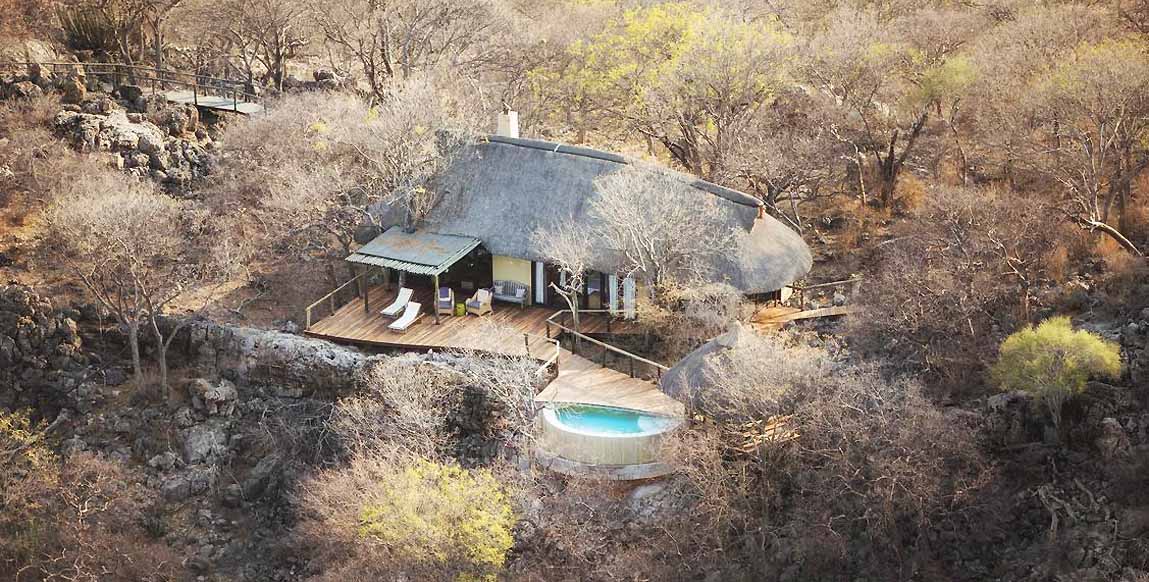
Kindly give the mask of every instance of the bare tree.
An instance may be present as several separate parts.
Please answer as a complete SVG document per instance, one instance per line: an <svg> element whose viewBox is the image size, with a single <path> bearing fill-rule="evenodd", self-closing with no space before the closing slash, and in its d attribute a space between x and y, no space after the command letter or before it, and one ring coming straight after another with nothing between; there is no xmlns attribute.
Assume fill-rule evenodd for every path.
<svg viewBox="0 0 1149 582"><path fill-rule="evenodd" d="M443 193L434 182L439 173L476 140L480 119L477 96L469 92L465 81L442 79L438 84L433 77L419 76L391 84L383 93L383 99L368 111L367 122L360 124L335 125L334 140L353 149L364 169L362 186L378 203L401 205L406 211L406 227L413 229L422 223L440 202ZM460 82L460 91L450 92L442 90L442 83Z"/></svg>
<svg viewBox="0 0 1149 582"><path fill-rule="evenodd" d="M1036 205L1017 205L1006 192L941 187L931 192L929 199L912 220L896 230L894 239L880 250L881 265L860 296L862 313L848 322L856 349L881 353L901 369L922 372L937 385L962 390L975 389L983 383L985 364L996 352L1002 333L1028 321L1039 309L1037 289L1050 277L1045 271L1045 259L1055 247L1056 221Z"/></svg>
<svg viewBox="0 0 1149 582"><path fill-rule="evenodd" d="M1131 180L1149 166L1149 149L1145 145L1149 132L1149 61L1143 43L1131 41L1105 41L1097 44L1077 46L1049 75L1034 79L1028 111L1040 131L1032 145L1036 151L1032 158L1044 173L1063 185L1069 199L1065 213L1084 228L1099 231L1112 238L1133 254L1141 256L1142 252L1118 228L1131 193Z"/></svg>
<svg viewBox="0 0 1149 582"><path fill-rule="evenodd" d="M162 388L168 389L167 351L175 332L165 337L158 320L169 306L192 287L212 280L217 275L210 256L201 256L189 236L204 217L190 203L179 201L157 192L152 184L135 181L108 169L90 173L75 181L73 189L60 195L49 212L49 229L46 240L57 256L62 257L98 303L110 312L127 332L136 382L143 385L139 338L141 326L149 325L157 344L156 354ZM212 294L207 292L206 306Z"/></svg>
<svg viewBox="0 0 1149 582"><path fill-rule="evenodd" d="M878 201L888 208L893 202L898 178L941 101L967 80L968 65L955 55L976 30L976 19L966 12L935 14L926 11L893 21L884 20L880 11L843 8L831 17L827 29L810 40L803 68L806 76L826 99L827 111L834 112L832 129L836 137L853 149L859 174L861 195L865 201L867 195L863 172L871 165L879 178Z"/></svg>
<svg viewBox="0 0 1149 582"><path fill-rule="evenodd" d="M258 75L261 82L282 91L288 63L303 55L312 39L307 26L311 8L301 0L225 0L221 2L211 2L204 0L188 0L180 12L180 20L191 25L180 31L188 42L201 46L210 46L228 68L238 73L247 84L249 92L255 90Z"/></svg>
<svg viewBox="0 0 1149 582"><path fill-rule="evenodd" d="M388 99L374 107L351 95L313 93L289 96L271 104L266 115L253 117L228 129L224 159L213 181L210 203L221 209L245 208L252 220L251 229L269 240L268 245L290 255L341 259L352 251L358 226L378 223L380 216L372 211L396 207L405 212L408 227L416 227L443 198L434 176L475 139L478 115L474 114L475 103L464 89L446 91L430 80L421 77L391 86L387 91ZM338 279L332 265L328 275Z"/></svg>
<svg viewBox="0 0 1149 582"><path fill-rule="evenodd" d="M800 88L794 88L778 96L770 106L760 109L744 130L738 133L730 147L727 175L724 180L744 184L748 191L761 199L774 214L789 222L792 227L801 232L803 220L799 205L832 193L837 181L844 178L837 164L827 163L827 159L842 159L852 164L854 153L843 149L824 120L819 101Z"/></svg>
<svg viewBox="0 0 1149 582"><path fill-rule="evenodd" d="M317 21L329 45L344 56L354 61L362 71L374 96L380 101L386 101L391 79L407 79L418 73L441 67L453 69L456 73L480 70L491 65L498 56L498 43L492 42L508 32L501 27L504 21L501 7L493 0L417 0L408 2L365 0L350 0L341 2L320 2L313 5Z"/></svg>
<svg viewBox="0 0 1149 582"><path fill-rule="evenodd" d="M687 286L710 279L715 258L730 254L740 241L738 233L731 225L736 223L729 215L733 210L716 196L685 187L673 188L675 178L652 166L629 165L613 173L601 176L595 180L596 195L591 201L585 230L592 231L606 247L620 255L621 274L636 277L644 283L654 299L661 290L674 285Z"/></svg>
<svg viewBox="0 0 1149 582"><path fill-rule="evenodd" d="M536 230L532 235L532 243L541 255L547 258L548 262L558 267L562 275L560 281L552 281L551 286L566 302L571 313L574 330L579 331L579 298L585 287L587 273L592 269L595 256L591 231L573 217L566 221Z"/></svg>

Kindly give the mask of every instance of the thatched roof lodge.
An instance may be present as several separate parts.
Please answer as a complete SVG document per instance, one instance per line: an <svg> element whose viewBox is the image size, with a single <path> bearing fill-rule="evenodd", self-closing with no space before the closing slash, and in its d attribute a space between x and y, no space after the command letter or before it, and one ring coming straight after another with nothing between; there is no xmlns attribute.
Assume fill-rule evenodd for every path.
<svg viewBox="0 0 1149 582"><path fill-rule="evenodd" d="M501 120L500 126L508 135L491 136L465 148L439 176L437 185L442 199L420 226L421 232L468 238L482 243L479 252L489 253L491 264L490 280L479 280L479 286L511 280L528 288L532 304L551 304L547 288L560 275L531 243L534 231L585 219L596 194L595 180L639 161L624 156L597 150L517 137L517 128L507 132ZM812 264L811 253L799 235L764 212L763 202L751 196L667 169L657 169L655 178L684 205L697 204L701 197L717 198L724 225L741 233L734 252L714 257L710 272L746 295L774 294L808 272ZM604 247L595 249L596 263L587 290L587 308L632 310L635 282L616 277L620 263L612 249ZM372 261L394 263L384 250ZM394 215L383 223L394 227L402 221Z"/></svg>

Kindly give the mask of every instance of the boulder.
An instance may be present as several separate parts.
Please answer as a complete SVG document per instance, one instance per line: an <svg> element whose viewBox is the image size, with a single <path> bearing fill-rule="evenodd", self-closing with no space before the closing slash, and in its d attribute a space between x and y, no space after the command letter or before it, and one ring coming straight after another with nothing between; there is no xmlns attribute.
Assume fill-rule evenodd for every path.
<svg viewBox="0 0 1149 582"><path fill-rule="evenodd" d="M72 76L61 83L60 87L63 103L79 105L85 101L87 95L87 91L82 77L78 77Z"/></svg>
<svg viewBox="0 0 1149 582"><path fill-rule="evenodd" d="M274 453L261 459L249 473L243 484L243 495L249 499L256 499L275 486L281 473L282 458Z"/></svg>
<svg viewBox="0 0 1149 582"><path fill-rule="evenodd" d="M141 132L139 136L138 147L140 151L145 154L152 154L164 151L165 146L163 137L161 132L156 127L156 131Z"/></svg>
<svg viewBox="0 0 1149 582"><path fill-rule="evenodd" d="M175 453L171 451L167 451L154 456L148 460L148 466L162 471L166 471L175 467L179 462L179 456Z"/></svg>
<svg viewBox="0 0 1149 582"><path fill-rule="evenodd" d="M209 415L229 416L234 412L236 400L238 399L238 391L233 383L224 379L215 384L203 379L197 379L190 381L187 388L194 407L205 412Z"/></svg>
<svg viewBox="0 0 1149 582"><path fill-rule="evenodd" d="M228 454L228 434L224 423L213 421L209 421L202 424L193 426L184 431L183 456L186 463L190 465L203 463L214 464L222 460Z"/></svg>
<svg viewBox="0 0 1149 582"><path fill-rule="evenodd" d="M142 100L144 93L143 89L137 85L129 84L121 85L118 91L121 99L134 105Z"/></svg>
<svg viewBox="0 0 1149 582"><path fill-rule="evenodd" d="M183 501L193 496L199 495L207 491L215 482L216 472L212 469L199 468L190 470L181 474L174 475L164 480L160 487L163 498L168 501L174 502Z"/></svg>
<svg viewBox="0 0 1149 582"><path fill-rule="evenodd" d="M1095 443L1103 458L1110 461L1128 457L1131 449L1130 439L1117 419L1110 417L1102 419L1100 426L1100 433Z"/></svg>
<svg viewBox="0 0 1149 582"><path fill-rule="evenodd" d="M23 100L31 100L44 96L43 90L30 80L25 80L14 83L7 88L6 97L10 99Z"/></svg>

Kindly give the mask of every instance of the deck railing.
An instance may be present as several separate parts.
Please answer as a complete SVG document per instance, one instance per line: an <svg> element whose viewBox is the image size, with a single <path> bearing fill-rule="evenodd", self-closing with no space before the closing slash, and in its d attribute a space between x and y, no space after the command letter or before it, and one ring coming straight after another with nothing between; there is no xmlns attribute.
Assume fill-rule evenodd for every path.
<svg viewBox="0 0 1149 582"><path fill-rule="evenodd" d="M241 81L154 67L117 63L69 62L0 62L0 70L6 70L36 66L46 69L53 74L83 72L85 76L109 83L114 89L126 84L150 87L152 94L165 91L170 87L190 89L192 93L193 104L199 106L199 96L216 96L232 99L232 111L238 112L240 103L258 103L259 97L247 91L247 84Z"/></svg>
<svg viewBox="0 0 1149 582"><path fill-rule="evenodd" d="M856 276L849 279L809 285L799 283L792 286L798 301L799 308L803 308L805 304L806 295L808 291L833 288L844 288L851 287L850 292L854 292L863 280L863 276Z"/></svg>
<svg viewBox="0 0 1149 582"><path fill-rule="evenodd" d="M349 280L309 305L305 309L305 320L306 324L304 330L310 329L312 325L314 309L325 304L329 309L328 316L334 315L338 308L347 303L351 299L343 300L339 299L338 294L348 288L351 284L356 283L364 276L361 272L360 274ZM357 295L360 291L357 285L356 291Z"/></svg>
<svg viewBox="0 0 1149 582"><path fill-rule="evenodd" d="M559 340L554 338L540 336L526 332L523 333L527 357L534 357L531 353L530 346L531 338L546 342L554 347L553 353L544 359L535 371L536 377L543 378L550 373L552 369L557 371L561 352L561 344Z"/></svg>
<svg viewBox="0 0 1149 582"><path fill-rule="evenodd" d="M662 373L670 369L667 366L642 357L579 332L566 325L566 317L570 314L569 310L560 310L553 314L545 320L548 338L552 338L552 326L559 331L555 336L556 337L564 333L571 335L574 339L571 352L578 354L580 343L587 343L602 349L599 355L586 358L598 363L603 367L607 367L608 354L614 354L625 359L629 367L629 375L636 378L636 364L640 364L651 368L656 380L661 380ZM590 313L612 313L608 310L580 310L580 315ZM608 333L610 328L608 319ZM555 320L562 319L562 323Z"/></svg>

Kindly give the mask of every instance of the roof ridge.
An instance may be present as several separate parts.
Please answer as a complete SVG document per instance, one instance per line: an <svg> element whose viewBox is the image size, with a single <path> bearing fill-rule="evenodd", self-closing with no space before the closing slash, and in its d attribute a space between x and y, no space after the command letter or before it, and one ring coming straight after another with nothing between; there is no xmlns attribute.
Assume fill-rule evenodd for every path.
<svg viewBox="0 0 1149 582"><path fill-rule="evenodd" d="M494 143L547 151L554 153L583 157L627 165L635 165L649 162L620 154L580 146L576 146L550 141L492 135L485 137L489 143ZM762 201L748 194L703 180L701 178L659 165L651 164L658 166L659 170L690 186L736 204L752 207L760 207L764 205Z"/></svg>

